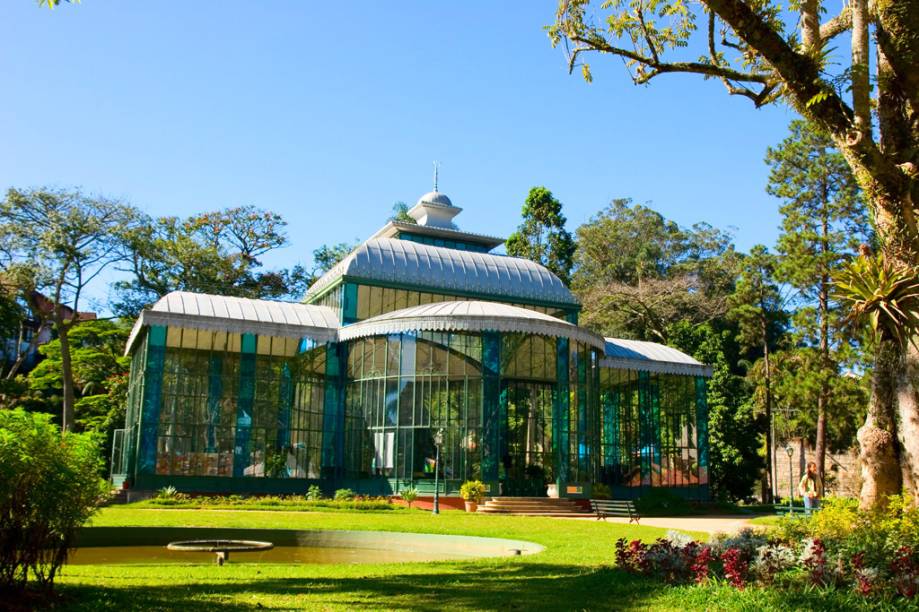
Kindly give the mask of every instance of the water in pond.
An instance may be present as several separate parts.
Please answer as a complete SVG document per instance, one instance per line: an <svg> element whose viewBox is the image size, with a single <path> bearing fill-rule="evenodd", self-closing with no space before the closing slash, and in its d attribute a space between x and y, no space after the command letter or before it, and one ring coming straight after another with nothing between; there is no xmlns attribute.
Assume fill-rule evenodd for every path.
<svg viewBox="0 0 919 612"><path fill-rule="evenodd" d="M414 562L468 559L472 555L439 551L402 549L397 550L360 548L279 546L269 551L230 553L229 564L252 563L326 563L345 564ZM79 548L72 552L68 563L74 565L109 564L161 564L165 563L188 564L215 564L215 554L211 552L185 552L168 550L165 546L143 546L121 547L116 546Z"/></svg>

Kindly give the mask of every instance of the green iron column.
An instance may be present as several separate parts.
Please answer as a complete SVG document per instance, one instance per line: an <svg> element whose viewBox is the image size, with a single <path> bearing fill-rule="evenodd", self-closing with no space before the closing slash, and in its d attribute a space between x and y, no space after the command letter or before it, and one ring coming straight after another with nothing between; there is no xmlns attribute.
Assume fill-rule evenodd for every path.
<svg viewBox="0 0 919 612"><path fill-rule="evenodd" d="M322 455L322 475L337 479L344 475L344 409L343 372L342 363L347 362L344 356L345 346L330 342L326 347L326 363L324 389Z"/></svg>
<svg viewBox="0 0 919 612"><path fill-rule="evenodd" d="M483 411L482 419L483 437L483 446L481 460L483 481L490 484L496 483L499 479L499 464L501 460L501 432L506 426L506 422L500 422L500 334L493 332L483 332L482 339Z"/></svg>
<svg viewBox="0 0 919 612"><path fill-rule="evenodd" d="M707 393L707 383L704 377L699 376L695 378L696 414L696 424L698 467L699 484L702 489L702 497L707 500L709 495L708 454L708 424Z"/></svg>
<svg viewBox="0 0 919 612"><path fill-rule="evenodd" d="M256 365L257 337L253 334L245 333L241 337L240 369L236 421L233 470L234 477L243 477L250 461L250 443L254 404Z"/></svg>
<svg viewBox="0 0 919 612"><path fill-rule="evenodd" d="M358 289L358 285L350 282L343 282L341 290L341 321L344 326L357 321Z"/></svg>
<svg viewBox="0 0 919 612"><path fill-rule="evenodd" d="M165 358L167 327L155 325L148 329L145 360L140 432L138 443L138 451L137 474L155 474L156 464L159 418L162 394L163 374Z"/></svg>
<svg viewBox="0 0 919 612"><path fill-rule="evenodd" d="M569 369L569 340L565 338L556 338L556 387L553 405L553 433L552 438L557 464L557 486L560 497L565 494L569 475L570 450L569 445L569 433L570 425L569 420L570 400Z"/></svg>

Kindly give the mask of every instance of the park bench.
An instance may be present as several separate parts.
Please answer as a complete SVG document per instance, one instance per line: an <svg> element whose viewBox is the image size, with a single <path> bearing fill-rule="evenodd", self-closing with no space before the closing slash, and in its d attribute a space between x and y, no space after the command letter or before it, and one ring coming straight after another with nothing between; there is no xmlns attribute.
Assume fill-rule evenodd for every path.
<svg viewBox="0 0 919 612"><path fill-rule="evenodd" d="M598 500L590 499L591 510L597 515L597 520L604 519L608 517L629 517L629 523L634 522L639 525L640 517L633 502L629 500Z"/></svg>
<svg viewBox="0 0 919 612"><path fill-rule="evenodd" d="M789 507L788 505L777 504L774 506L775 510L775 514L779 516L785 516L789 515L798 516L802 516L806 514L806 509L802 506L793 506Z"/></svg>

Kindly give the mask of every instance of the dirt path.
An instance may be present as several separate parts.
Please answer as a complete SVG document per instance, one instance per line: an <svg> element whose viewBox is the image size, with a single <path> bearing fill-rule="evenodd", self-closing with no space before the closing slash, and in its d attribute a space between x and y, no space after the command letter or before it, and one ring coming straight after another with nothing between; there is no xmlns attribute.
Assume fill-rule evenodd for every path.
<svg viewBox="0 0 919 612"><path fill-rule="evenodd" d="M640 520L641 526L647 526L688 531L706 532L711 534L718 533L734 533L745 527L752 526L749 522L754 517L750 515L716 515L710 516L666 517L645 517ZM610 517L605 521L626 524L630 523L628 518ZM580 520L597 520L594 516L578 518Z"/></svg>

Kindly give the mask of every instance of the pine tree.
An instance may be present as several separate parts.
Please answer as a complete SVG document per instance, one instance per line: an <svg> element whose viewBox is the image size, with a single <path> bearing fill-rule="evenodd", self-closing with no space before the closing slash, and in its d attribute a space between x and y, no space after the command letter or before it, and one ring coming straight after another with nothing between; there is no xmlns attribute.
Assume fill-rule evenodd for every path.
<svg viewBox="0 0 919 612"><path fill-rule="evenodd" d="M795 303L798 308L793 321L797 340L807 346L816 348L819 356L815 451L819 475L824 478L827 441L827 409L831 402L832 380L840 373L840 362L845 359L847 339L838 302L834 298L833 273L856 252L859 243L870 241L871 235L866 208L855 180L844 158L835 148L831 139L804 121L796 120L791 123L789 136L777 147L768 149L766 160L771 167L767 192L787 202L779 209L783 216L782 231L776 246L782 260L776 271L777 279L796 289Z"/></svg>

